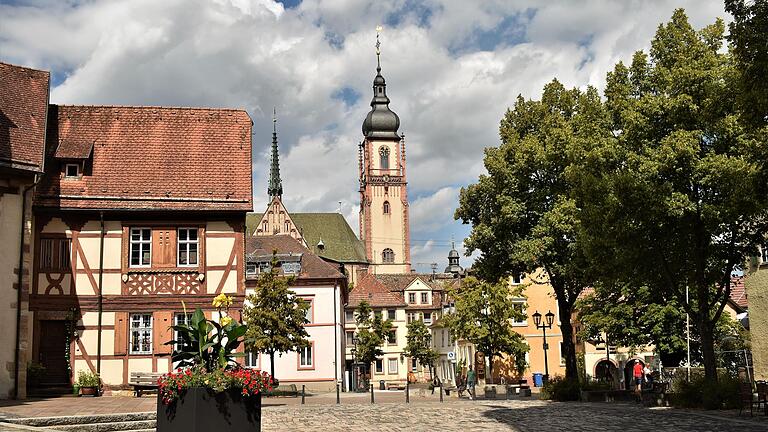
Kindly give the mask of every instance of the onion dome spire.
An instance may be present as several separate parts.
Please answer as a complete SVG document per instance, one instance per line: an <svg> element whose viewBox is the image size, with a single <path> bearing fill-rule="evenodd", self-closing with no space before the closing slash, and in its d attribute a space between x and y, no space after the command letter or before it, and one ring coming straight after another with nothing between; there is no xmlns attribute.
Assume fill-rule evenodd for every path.
<svg viewBox="0 0 768 432"><path fill-rule="evenodd" d="M374 95L370 105L372 109L367 115L363 123L362 128L363 135L367 138L372 139L388 139L400 141L400 137L397 133L400 123L399 117L389 107L390 100L386 94L386 83L384 78L381 74L380 49L379 33L381 32L381 26L377 26L377 33L376 51L377 59L377 74L374 79L373 84L373 89Z"/></svg>
<svg viewBox="0 0 768 432"><path fill-rule="evenodd" d="M268 193L271 198L281 198L283 192L281 180L280 176L279 163L278 143L276 129L276 109L273 109L273 126L272 143L271 154L270 175L268 189Z"/></svg>

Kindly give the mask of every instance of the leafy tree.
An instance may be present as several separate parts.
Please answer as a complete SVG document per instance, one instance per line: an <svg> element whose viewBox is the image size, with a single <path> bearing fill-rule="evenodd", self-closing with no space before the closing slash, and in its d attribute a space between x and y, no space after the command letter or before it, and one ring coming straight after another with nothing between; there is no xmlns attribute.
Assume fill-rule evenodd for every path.
<svg viewBox="0 0 768 432"><path fill-rule="evenodd" d="M454 337L464 339L476 346L477 350L485 353L489 363L489 381L493 376L493 359L504 354L513 356L518 370L525 365L525 354L529 348L523 336L512 330L511 320L522 320L526 318L515 306L512 298L523 296L522 288L518 286L511 287L503 280L497 283L488 283L469 276L457 287L449 289L449 294L454 301L456 310L444 316L447 325Z"/></svg>
<svg viewBox="0 0 768 432"><path fill-rule="evenodd" d="M620 62L608 76L605 94L616 142L607 142L586 155L582 164L571 172L579 190L584 245L600 279L607 286L649 287L657 291L661 302L675 302L692 317L701 342L702 360L707 380L716 381L715 329L730 295L731 274L755 252L767 228L768 186L764 170L768 159L760 143L752 139L742 123L738 110L736 75L731 56L722 50L724 26L721 20L697 32L690 25L684 12L677 9L669 23L660 26L651 44L650 55L637 51L629 68Z"/></svg>
<svg viewBox="0 0 768 432"><path fill-rule="evenodd" d="M269 271L261 273L257 281L256 291L248 296L244 306L243 317L247 330L245 334L246 347L249 351L269 354L271 370L271 374L274 378L275 353L282 353L292 351L297 351L309 345L307 332L304 325L308 323L306 316L310 304L299 297L288 288L294 278L281 275L275 251L273 255Z"/></svg>
<svg viewBox="0 0 768 432"><path fill-rule="evenodd" d="M739 75L741 106L748 120L759 126L766 126L768 122L768 74L768 44L766 44L766 33L768 33L768 2L764 0L725 0L725 10L733 16L734 20L729 26L729 39L731 43L731 51L736 62Z"/></svg>
<svg viewBox="0 0 768 432"><path fill-rule="evenodd" d="M581 163L588 150L613 138L609 128L609 120L597 91L591 87L583 92L577 89L567 90L556 79L545 86L540 101L526 100L519 96L513 108L507 111L500 128L501 143L499 147L486 149L484 161L488 174L480 176L478 183L462 189L455 217L474 226L465 244L468 254L476 250L483 252L473 265L484 279L494 281L512 274L524 272L534 274L541 269L548 283L553 287L558 304L560 326L567 378L577 379L577 364L571 315L579 293L592 282L580 239L580 211L573 198L573 183L567 174L575 163Z"/></svg>
<svg viewBox="0 0 768 432"><path fill-rule="evenodd" d="M410 358L415 359L423 366L428 366L431 374L436 361L439 357L439 353L432 347L432 337L429 329L422 320L414 320L407 324L407 328L406 345L403 351L404 355Z"/></svg>
<svg viewBox="0 0 768 432"><path fill-rule="evenodd" d="M365 365L366 372L370 373L370 366L377 358L383 355L382 347L393 327L391 321L387 320L383 320L381 314L372 314L372 309L369 303L365 301L361 301L356 311L356 317L357 331L355 335L357 339L356 349L357 351L356 358Z"/></svg>

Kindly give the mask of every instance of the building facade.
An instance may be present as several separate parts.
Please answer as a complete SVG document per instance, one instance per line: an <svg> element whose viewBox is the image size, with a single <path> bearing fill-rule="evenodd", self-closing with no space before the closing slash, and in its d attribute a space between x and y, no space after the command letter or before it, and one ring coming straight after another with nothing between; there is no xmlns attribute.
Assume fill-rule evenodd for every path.
<svg viewBox="0 0 768 432"><path fill-rule="evenodd" d="M202 308L208 317L216 318L210 301L221 292L235 297L235 309L241 308L245 292L244 238L246 213L252 209L251 176L251 120L244 110L151 107L49 106L45 174L34 194L34 263L30 296L32 355L47 369L42 386L68 386L80 371L98 372L107 387L119 388L127 386L131 372L167 372L171 366L172 325L185 322L193 308Z"/></svg>
<svg viewBox="0 0 768 432"><path fill-rule="evenodd" d="M274 251L282 275L294 277L290 289L298 296L310 303L307 319L306 329L309 334L310 345L298 352L283 353L275 356L275 377L282 383L306 385L308 389L320 391L335 391L336 382L343 376L344 355L343 308L347 298L347 278L334 266L326 262L311 252L297 240L286 234L269 236L252 236L247 239L246 294L250 294L256 288L259 274L270 269ZM271 371L269 354L246 353L246 365L266 371Z"/></svg>
<svg viewBox="0 0 768 432"><path fill-rule="evenodd" d="M745 289L749 296L749 319L755 380L768 380L768 241L766 241L759 250L758 256L752 259L749 276L745 279Z"/></svg>

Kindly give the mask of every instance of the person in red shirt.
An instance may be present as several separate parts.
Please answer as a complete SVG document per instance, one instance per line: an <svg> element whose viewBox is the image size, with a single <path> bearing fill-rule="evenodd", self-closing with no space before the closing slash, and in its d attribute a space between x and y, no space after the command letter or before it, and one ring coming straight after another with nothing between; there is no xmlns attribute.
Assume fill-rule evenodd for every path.
<svg viewBox="0 0 768 432"><path fill-rule="evenodd" d="M641 392L641 388L643 381L643 377L644 373L642 364L641 364L640 360L636 360L633 368L633 372L634 382L636 386L635 392L639 399Z"/></svg>

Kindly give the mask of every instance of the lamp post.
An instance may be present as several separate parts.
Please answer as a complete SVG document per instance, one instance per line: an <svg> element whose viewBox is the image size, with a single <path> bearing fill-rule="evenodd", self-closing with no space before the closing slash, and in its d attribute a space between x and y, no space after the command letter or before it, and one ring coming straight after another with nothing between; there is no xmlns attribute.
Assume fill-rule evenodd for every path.
<svg viewBox="0 0 768 432"><path fill-rule="evenodd" d="M359 387L358 376L358 366L356 357L357 351L357 346L358 340L357 335L353 335L352 340L354 345L351 351L353 363L352 362L353 367L352 378L354 391L357 391Z"/></svg>
<svg viewBox="0 0 768 432"><path fill-rule="evenodd" d="M541 329L543 332L543 344L545 367L545 373L543 379L544 383L548 382L549 375L548 372L548 362L547 355L548 345L546 339L546 329L551 329L554 321L554 314L550 311L545 315L546 323L542 323L542 316L537 310L533 315L534 322L537 329Z"/></svg>

